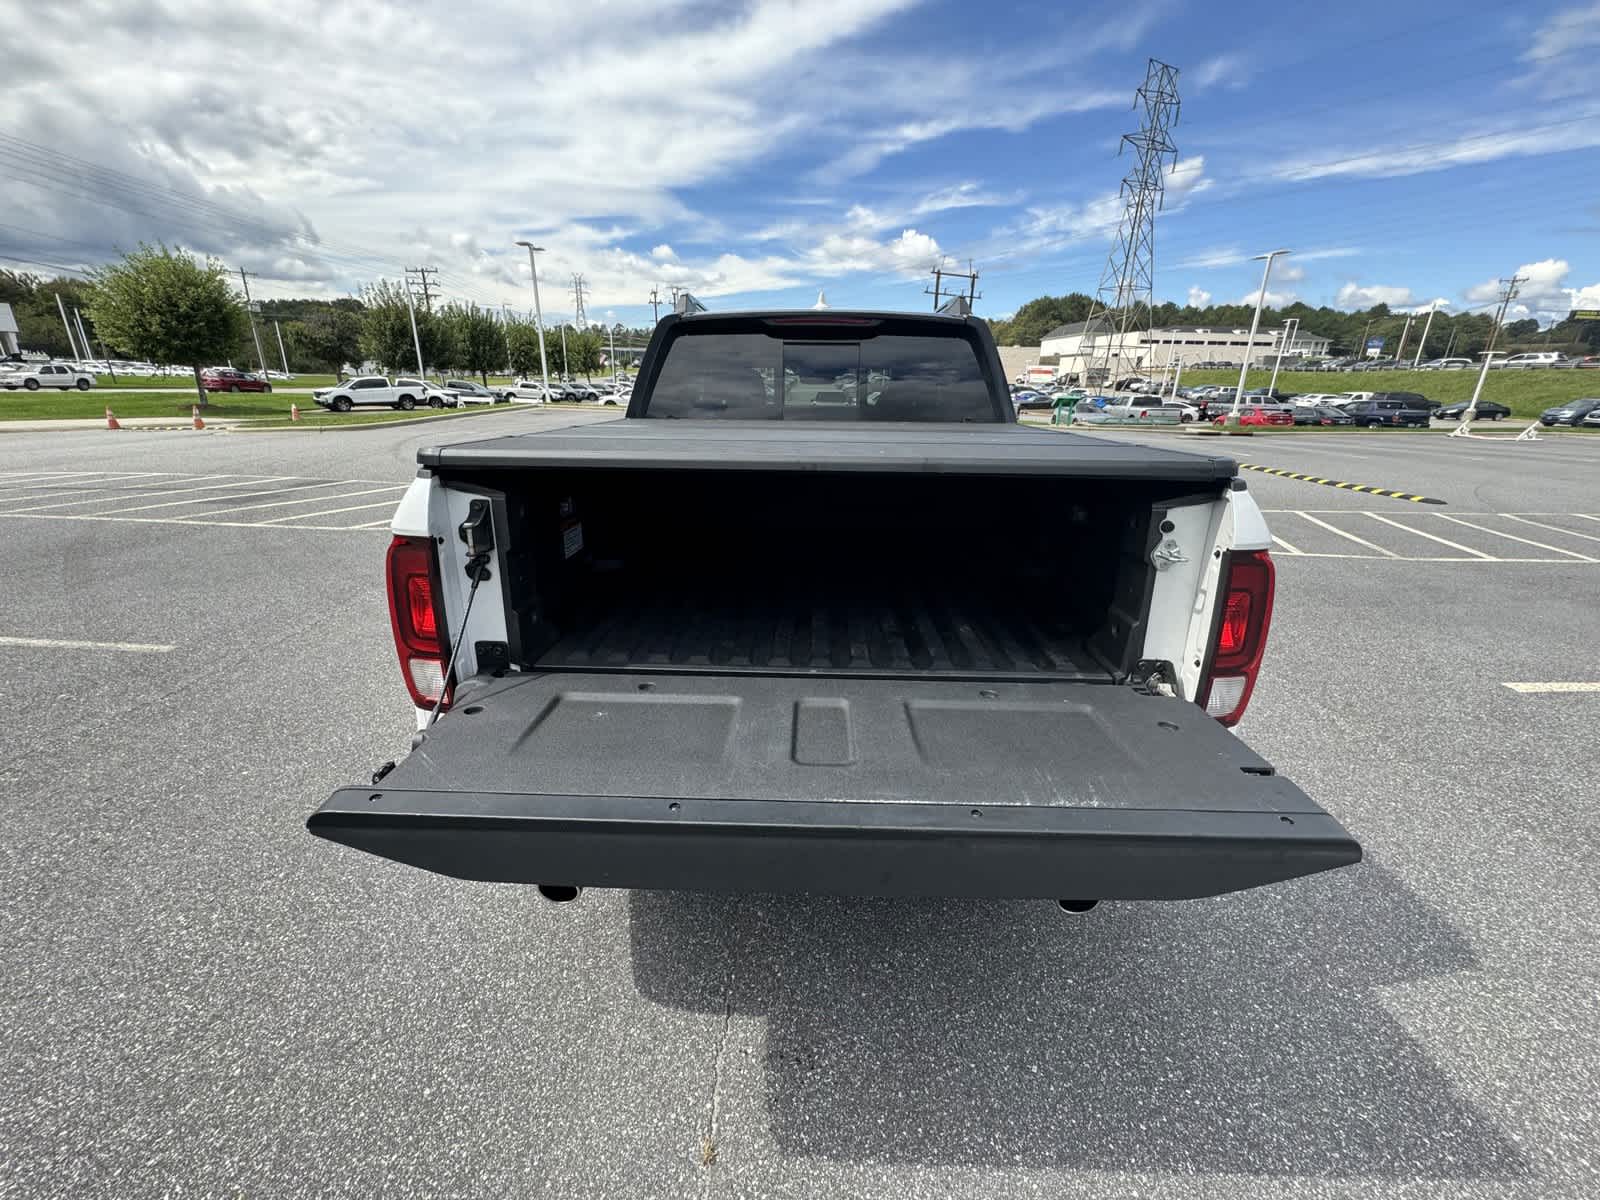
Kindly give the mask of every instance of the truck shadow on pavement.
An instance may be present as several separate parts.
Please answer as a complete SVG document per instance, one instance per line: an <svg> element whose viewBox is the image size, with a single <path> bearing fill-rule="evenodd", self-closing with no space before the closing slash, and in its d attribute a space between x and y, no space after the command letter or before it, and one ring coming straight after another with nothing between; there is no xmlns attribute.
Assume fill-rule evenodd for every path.
<svg viewBox="0 0 1600 1200"><path fill-rule="evenodd" d="M1529 1169L1512 1141L1460 1096L1426 1052L1384 1009L1374 989L1475 967L1467 939L1382 866L1369 865L1232 897L1190 903L1108 905L1085 917L1070 917L1048 902L884 901L634 892L629 903L633 970L641 994L662 1005L766 1018L766 1100L773 1139L783 1154L839 1160L1189 1173L1462 1178L1518 1176Z"/></svg>

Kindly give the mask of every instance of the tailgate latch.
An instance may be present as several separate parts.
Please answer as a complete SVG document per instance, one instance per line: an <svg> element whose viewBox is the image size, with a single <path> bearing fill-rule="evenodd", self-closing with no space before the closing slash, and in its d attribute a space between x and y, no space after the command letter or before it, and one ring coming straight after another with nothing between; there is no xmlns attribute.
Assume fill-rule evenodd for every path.
<svg viewBox="0 0 1600 1200"><path fill-rule="evenodd" d="M1188 563L1189 559L1183 552L1177 540L1169 537L1165 539L1152 551L1151 556L1152 563L1157 570L1164 570L1172 566Z"/></svg>

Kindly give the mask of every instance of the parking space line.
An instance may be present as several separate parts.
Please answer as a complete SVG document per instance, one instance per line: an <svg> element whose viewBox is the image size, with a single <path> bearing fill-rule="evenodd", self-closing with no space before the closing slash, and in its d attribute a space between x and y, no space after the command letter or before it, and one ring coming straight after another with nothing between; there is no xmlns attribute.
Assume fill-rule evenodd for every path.
<svg viewBox="0 0 1600 1200"><path fill-rule="evenodd" d="M1378 513L1367 512L1366 515L1376 520L1436 542L1483 560L1494 561L1495 557L1430 533L1411 527Z"/></svg>
<svg viewBox="0 0 1600 1200"><path fill-rule="evenodd" d="M1292 510L1306 520L1326 530L1346 539L1376 551L1389 558L1398 558L1402 556L1358 536L1338 528L1331 524L1300 510Z"/></svg>
<svg viewBox="0 0 1600 1200"><path fill-rule="evenodd" d="M38 648L43 649L73 649L106 650L134 653L165 653L177 649L175 645L68 640L22 637L0 636L0 647Z"/></svg>
<svg viewBox="0 0 1600 1200"><path fill-rule="evenodd" d="M1503 682L1501 686L1521 694L1596 693L1600 693L1600 682Z"/></svg>
<svg viewBox="0 0 1600 1200"><path fill-rule="evenodd" d="M348 532L358 527L351 526L300 525L293 526L259 522L237 521L201 521L190 518L159 517L107 516L91 514L29 513L11 513L0 511L0 519L4 519L154 524L162 524L192 528L203 524L219 528L272 529L277 531L294 530ZM320 514L305 514L308 518Z"/></svg>
<svg viewBox="0 0 1600 1200"><path fill-rule="evenodd" d="M1510 534L1447 514L1433 514L1442 519L1447 520L1497 536L1557 553L1567 555L1576 560L1593 563L1600 562L1600 560L1569 550Z"/></svg>
<svg viewBox="0 0 1600 1200"><path fill-rule="evenodd" d="M172 483L208 479L236 478L231 472L156 480L125 478L75 481L67 490L44 491L32 496L5 495L7 501L15 499L24 503L73 495L88 496L84 504L103 498L167 494L152 490Z"/></svg>
<svg viewBox="0 0 1600 1200"><path fill-rule="evenodd" d="M1498 514L1507 519L1515 520L1521 523L1555 532L1559 532L1566 536L1570 536L1586 540L1600 542L1600 536L1567 530L1561 527L1535 521L1513 514Z"/></svg>
<svg viewBox="0 0 1600 1200"><path fill-rule="evenodd" d="M391 500L384 500L366 504L300 514L295 514L271 519L258 523L264 525L273 525L296 520L326 517L344 512L355 511L377 507L393 507L395 502ZM354 528L352 525L344 528Z"/></svg>
<svg viewBox="0 0 1600 1200"><path fill-rule="evenodd" d="M375 488L333 496L322 496L238 506L220 509L207 510L202 516L210 516L236 512L303 504L315 503L329 499L341 499L387 491L399 490L404 491L408 485L394 485L389 487ZM319 487L338 486L330 484L312 484L297 488L282 489L288 491Z"/></svg>
<svg viewBox="0 0 1600 1200"><path fill-rule="evenodd" d="M260 483L297 478L296 476L282 476L263 479L249 479L226 483L220 483L191 487L142 492L141 496L154 496L173 495L201 491L214 491L231 488L250 487ZM57 508L96 503L108 500L118 500L130 498L126 496L111 497L97 496L84 499L79 499L58 504L40 505L10 510L16 513L28 513L45 511Z"/></svg>
<svg viewBox="0 0 1600 1200"><path fill-rule="evenodd" d="M0 487L0 496L6 499L42 499L48 496L107 490L116 485L134 486L140 484L156 486L174 481L174 477L159 479L152 478L152 473L96 473L93 478L61 477L39 478L11 483ZM40 491L37 497L20 496L21 492Z"/></svg>
<svg viewBox="0 0 1600 1200"><path fill-rule="evenodd" d="M231 499L237 496L249 498L258 496L279 494L292 491L337 486L322 482L279 488L267 488L259 491L235 493L227 497L203 496L184 500L168 501L158 504L142 505L119 509L106 510L106 515L118 515L126 513L204 503L218 498ZM321 499L343 499L341 495ZM232 511L231 509L205 511ZM306 502L295 501L289 503Z"/></svg>
<svg viewBox="0 0 1600 1200"><path fill-rule="evenodd" d="M1285 552L1291 555L1302 555L1303 552L1276 534L1271 534L1272 541L1283 548Z"/></svg>

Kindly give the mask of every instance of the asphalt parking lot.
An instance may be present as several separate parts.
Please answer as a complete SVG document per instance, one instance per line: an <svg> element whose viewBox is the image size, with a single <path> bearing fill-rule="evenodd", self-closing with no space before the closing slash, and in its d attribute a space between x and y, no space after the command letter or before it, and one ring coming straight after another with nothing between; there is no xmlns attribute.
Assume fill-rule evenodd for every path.
<svg viewBox="0 0 1600 1200"><path fill-rule="evenodd" d="M527 889L459 883L313 840L302 821L330 793L404 751L413 719L395 667L380 576L388 511L415 469L416 447L556 420L523 408L463 423L330 434L90 433L0 435L0 674L6 694L0 906L7 984L0 992L0 1195L324 1195L638 1197L1591 1197L1600 1191L1600 972L1595 953L1600 691L1516 691L1504 685L1600 681L1600 440L1556 437L1517 445L1401 435L1292 435L1208 442L1253 463L1439 497L1431 507L1248 472L1277 538L1278 599L1265 672L1241 735L1357 835L1368 853L1360 867L1211 901L1114 905L1074 918L1045 903L891 902L599 892L553 907Z"/></svg>

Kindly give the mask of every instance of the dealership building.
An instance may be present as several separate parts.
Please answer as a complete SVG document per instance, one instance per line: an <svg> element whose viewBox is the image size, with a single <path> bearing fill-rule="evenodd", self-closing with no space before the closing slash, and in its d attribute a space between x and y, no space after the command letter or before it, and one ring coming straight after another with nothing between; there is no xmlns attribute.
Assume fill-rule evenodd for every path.
<svg viewBox="0 0 1600 1200"><path fill-rule="evenodd" d="M1285 344L1283 330L1258 330L1252 338L1250 330L1181 326L1149 330L1129 330L1122 338L1116 374L1160 372L1180 363L1187 366L1202 362L1237 364L1248 361L1253 365L1278 357L1301 358L1325 356L1329 351L1331 339L1300 330ZM1086 367L1106 361L1117 340L1110 323L1099 317L1086 321L1067 324L1050 331L1041 341L1039 356L1040 365L1056 364L1058 376L1083 376Z"/></svg>

